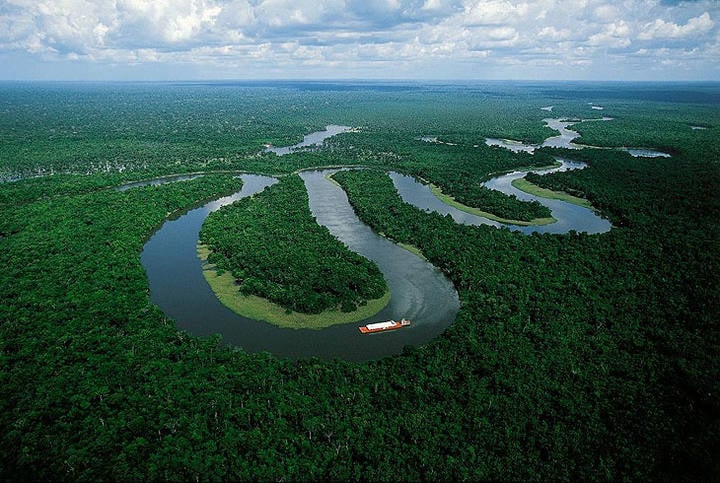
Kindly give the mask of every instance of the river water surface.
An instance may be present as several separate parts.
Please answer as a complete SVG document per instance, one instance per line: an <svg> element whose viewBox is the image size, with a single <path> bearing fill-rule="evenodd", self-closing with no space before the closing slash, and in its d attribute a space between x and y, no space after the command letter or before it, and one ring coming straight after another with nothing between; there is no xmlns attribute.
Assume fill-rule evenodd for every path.
<svg viewBox="0 0 720 483"><path fill-rule="evenodd" d="M271 152L277 154L278 156L282 156L303 148L320 145L324 142L324 140L335 135L350 131L352 128L348 126L336 125L328 125L324 131L319 131L311 133L305 136L303 141L295 145L284 147L278 147L268 146L265 150L265 152Z"/></svg>
<svg viewBox="0 0 720 483"><path fill-rule="evenodd" d="M399 353L405 345L419 345L439 335L454 319L459 307L458 296L451 282L437 269L413 254L378 236L358 219L351 207L343 190L324 177L327 171L314 171L301 174L307 188L311 209L321 225L327 226L330 231L353 250L376 262L391 289L391 301L381 312L363 322L335 326L320 330L297 330L280 328L267 323L239 316L221 304L203 277L201 263L195 252L202 224L209 213L240 198L257 193L277 181L265 176L243 175L243 189L230 197L222 198L190 211L174 220L168 220L145 245L141 259L149 280L152 301L176 322L177 327L200 337L221 333L225 342L251 352L267 351L280 356L293 358L315 356L361 361ZM411 327L387 333L363 335L357 330L360 324L408 317L414 322Z"/></svg>
<svg viewBox="0 0 720 483"><path fill-rule="evenodd" d="M627 152L635 157L671 157L670 154L647 148L635 147L603 148L581 144L575 144L572 142L580 136L578 132L570 129L568 129L571 125L583 122L612 121L614 118L605 116L601 118L597 118L577 120L571 120L560 118L552 118L544 119L546 126L554 130L558 131L558 135L549 137L541 144L526 144L515 140L492 138L486 138L485 143L489 146L497 146L505 148L514 152L521 152L534 153L535 149L542 147L548 147L572 149L614 149Z"/></svg>
<svg viewBox="0 0 720 483"><path fill-rule="evenodd" d="M175 175L153 179L127 183L117 187L117 191L126 191L134 188L146 186L157 186L169 183L193 180L203 176L201 175Z"/></svg>
<svg viewBox="0 0 720 483"><path fill-rule="evenodd" d="M597 214L593 210L562 201L538 197L524 192L512 186L511 181L524 177L528 172L544 174L575 169L582 169L587 166L583 163L566 160L561 160L561 166L549 169L544 169L516 171L494 178L484 183L486 187L497 190L509 195L514 195L519 199L525 201L537 201L551 209L552 215L557 221L551 224L539 226L535 225L524 226L505 224L480 216L462 211L443 202L434 195L428 186L420 183L412 177L392 172L390 176L403 201L426 211L432 211L445 215L450 215L457 223L476 226L483 225L502 227L527 234L536 233L545 233L564 234L572 230L592 234L603 233L609 231L611 227L610 222Z"/></svg>

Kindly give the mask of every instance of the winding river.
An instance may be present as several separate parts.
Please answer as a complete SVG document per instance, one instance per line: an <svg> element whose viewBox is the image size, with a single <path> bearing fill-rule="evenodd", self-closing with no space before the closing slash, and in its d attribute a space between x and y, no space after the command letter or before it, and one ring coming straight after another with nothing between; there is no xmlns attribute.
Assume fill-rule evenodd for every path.
<svg viewBox="0 0 720 483"><path fill-rule="evenodd" d="M538 147L550 147L572 149L613 149L627 152L634 157L671 157L670 154L647 148L634 147L602 148L590 145L578 144L572 142L581 135L576 131L568 129L570 125L586 122L596 122L611 121L615 118L605 116L601 118L570 120L562 118L549 118L544 120L546 127L558 131L558 135L549 137L541 144L526 144L515 140L492 138L486 138L485 143L489 146L497 146L505 148L514 152L522 152L533 153Z"/></svg>
<svg viewBox="0 0 720 483"><path fill-rule="evenodd" d="M324 131L319 131L311 133L305 136L303 141L295 145L284 147L267 146L264 152L272 152L279 156L282 156L307 147L322 145L325 139L342 133L351 131L353 128L348 126L336 125L327 125Z"/></svg>
<svg viewBox="0 0 720 483"><path fill-rule="evenodd" d="M239 316L221 304L203 277L201 263L196 252L200 229L208 214L241 198L254 195L278 181L268 176L244 174L242 190L230 196L221 198L165 222L145 245L141 259L149 280L151 300L176 322L177 327L198 336L222 334L224 342L250 352L266 351L282 357L294 358L315 356L359 361L370 360L399 353L405 345L419 345L439 335L454 319L459 308L458 295L450 281L436 268L412 253L377 235L356 216L343 190L327 178L333 169L300 172L309 196L309 207L318 222L352 250L375 262L383 273L392 293L390 303L375 316L363 322L334 326L320 330L279 328L271 324ZM591 210L561 201L541 198L522 192L511 185L512 180L523 177L528 171L516 171L488 180L485 185L524 200L537 200L550 208L558 222L542 226L523 226L507 225L461 211L442 202L425 186L409 176L393 172L388 173L403 200L419 208L451 215L457 223L503 227L524 233L566 233L571 230L590 233L601 233L610 230L610 223ZM407 329L368 336L360 334L356 327L363 324L401 317L411 318L413 325ZM345 126L328 126L326 130L306 136L304 142L287 148L269 148L279 156L299 148L320 143L329 136L352 129ZM564 125L558 124L560 135L546 140L554 145L568 145L577 136ZM561 159L561 166L533 172L543 173L584 168L584 164Z"/></svg>
<svg viewBox="0 0 720 483"><path fill-rule="evenodd" d="M198 174L196 175L175 175L157 178L156 179L132 182L121 185L117 187L117 191L126 191L134 188L146 186L157 186L169 183L194 180L202 176L203 175Z"/></svg>
<svg viewBox="0 0 720 483"><path fill-rule="evenodd" d="M405 345L419 345L439 335L454 319L459 307L458 295L450 281L436 268L415 255L380 237L358 219L351 207L343 190L324 177L331 171L311 171L300 174L308 190L310 208L320 224L325 226L351 249L376 262L388 283L392 296L390 302L382 311L365 322L373 322L402 317L413 319L413 325L409 328L388 333L364 336L356 329L361 323L339 325L320 330L282 329L267 323L239 316L222 305L205 281L196 251L200 228L209 213L240 198L253 195L277 181L273 178L256 175L242 175L243 189L234 195L216 200L165 223L145 245L141 259L149 280L151 300L176 322L177 327L198 336L207 336L218 333L222 334L224 342L250 352L268 351L279 356L292 358L316 356L362 361L399 353Z"/></svg>
<svg viewBox="0 0 720 483"><path fill-rule="evenodd" d="M457 223L469 225L486 225L505 228L527 234L536 233L547 233L562 234L567 233L571 230L593 234L608 232L611 227L610 222L600 216L590 209L558 200L543 198L526 193L512 186L512 181L523 177L529 172L541 174L584 168L587 164L562 159L560 166L549 169L543 169L516 171L494 178L484 183L486 187L497 190L509 195L515 195L519 200L530 201L535 200L550 208L552 215L557 221L551 224L538 226L537 225L521 226L501 223L484 217L462 211L441 201L431 191L429 186L421 184L413 177L392 172L390 176L403 201L423 210L436 212L445 215L450 215Z"/></svg>
<svg viewBox="0 0 720 483"><path fill-rule="evenodd" d="M412 177L395 173L390 173L393 183L404 201L421 209L451 216L457 223L469 225L487 225L506 228L527 234L536 233L548 233L563 234L571 230L592 234L603 233L610 230L611 224L592 210L562 201L544 198L526 193L512 186L512 181L524 177L527 172L546 174L561 171L586 168L587 164L559 158L560 166L549 169L541 169L516 171L490 179L483 184L488 188L500 191L524 201L537 201L549 208L557 222L548 225L536 226L522 226L505 224L459 210L442 202L431 191L429 187L420 183ZM596 148L592 146L575 144L572 142L581 135L568 127L579 122L610 121L614 118L605 116L601 118L576 120L570 120L561 118L543 119L546 126L557 131L559 135L548 137L541 145L527 144L514 140L486 138L485 142L489 146L499 146L515 152L524 152L532 154L539 147L551 147L573 149ZM627 152L635 157L670 157L669 154L650 149L621 147L615 149ZM420 139L425 141L438 142L436 138L426 136ZM540 109L551 111L552 105Z"/></svg>

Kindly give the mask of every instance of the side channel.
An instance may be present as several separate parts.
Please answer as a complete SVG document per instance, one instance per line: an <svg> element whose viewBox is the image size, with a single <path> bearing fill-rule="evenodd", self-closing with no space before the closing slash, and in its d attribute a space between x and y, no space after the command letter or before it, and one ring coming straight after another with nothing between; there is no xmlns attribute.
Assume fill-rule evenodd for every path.
<svg viewBox="0 0 720 483"><path fill-rule="evenodd" d="M504 224L476 215L462 211L443 202L432 193L429 187L420 183L412 177L394 172L389 173L391 178L403 201L423 210L434 211L444 215L449 214L458 224L473 225L488 225L498 227L505 227L513 231L517 231L527 234L536 233L544 233L565 234L572 230L593 234L604 233L611 229L610 222L589 209L563 201L544 198L529 194L517 189L511 185L512 180L524 177L527 172L532 172L540 174L548 174L552 172L586 168L585 164L567 160L561 160L561 166L554 168L541 170L515 171L489 180L484 185L488 188L497 190L509 195L515 195L518 199L526 201L534 200L550 208L553 217L557 219L555 223L539 226L521 226Z"/></svg>
<svg viewBox="0 0 720 483"><path fill-rule="evenodd" d="M178 328L197 336L222 335L224 342L250 352L266 351L282 357L298 358L315 356L360 361L375 359L399 353L405 345L419 345L439 335L454 319L459 307L458 296L449 280L436 268L374 233L356 217L343 190L323 177L329 172L306 172L301 175L308 190L311 210L318 220L351 249L375 261L388 281L392 295L390 303L380 313L364 322L330 327L322 330L303 330L283 329L264 322L241 317L221 304L204 279L196 250L200 228L209 213L238 199L257 193L277 181L272 178L254 175L243 175L243 190L230 197L222 198L190 211L175 220L167 220L145 246L140 258L148 276L152 302L159 306L168 317L174 319ZM393 332L369 335L361 335L356 327L365 323L402 317L410 318L414 322L411 327Z"/></svg>

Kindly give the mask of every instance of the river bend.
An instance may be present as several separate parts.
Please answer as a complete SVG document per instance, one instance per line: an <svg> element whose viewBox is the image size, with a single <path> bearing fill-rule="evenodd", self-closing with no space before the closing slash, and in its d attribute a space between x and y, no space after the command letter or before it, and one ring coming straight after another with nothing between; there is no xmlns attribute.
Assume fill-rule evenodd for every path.
<svg viewBox="0 0 720 483"><path fill-rule="evenodd" d="M383 273L391 291L391 301L379 313L363 322L329 327L321 330L303 329L285 329L237 315L222 304L212 291L203 276L201 263L196 252L200 229L208 214L240 198L258 193L275 182L273 178L255 175L243 175L243 189L236 194L209 203L165 223L145 245L141 258L148 277L152 301L176 322L177 327L199 337L220 333L226 343L250 352L267 351L279 356L292 358L317 356L362 361L399 353L405 345L420 345L438 336L453 322L459 307L459 298L451 282L434 266L376 234L358 219L348 201L345 192L324 176L332 171L311 171L300 174L308 190L310 208L320 224L325 226L352 250L374 261ZM358 325L402 317L413 319L413 325L403 330L367 336L358 331Z"/></svg>
<svg viewBox="0 0 720 483"><path fill-rule="evenodd" d="M403 201L421 209L451 216L456 223L475 226L484 225L503 227L526 234L539 233L565 234L572 230L591 234L604 233L611 229L611 223L590 209L559 200L543 198L526 193L512 186L512 181L523 177L529 172L544 174L575 169L582 169L587 166L583 163L563 159L560 166L554 168L516 171L494 178L484 183L487 188L494 189L509 195L514 195L519 199L525 201L537 201L549 208L556 222L551 224L522 226L502 223L480 216L462 211L443 202L432 193L429 186L422 184L412 177L391 171L390 176Z"/></svg>
<svg viewBox="0 0 720 483"><path fill-rule="evenodd" d="M434 266L376 234L356 216L344 191L327 177L333 170L301 172L308 193L310 210L318 221L350 249L375 262L382 272L391 291L391 300L383 310L363 322L333 326L321 330L280 328L265 322L242 317L221 304L205 280L196 250L201 227L208 214L241 198L254 195L278 181L272 177L244 174L242 191L205 204L163 224L145 245L140 259L148 276L152 301L176 322L177 327L198 336L222 334L224 342L250 352L267 351L279 356L293 358L314 356L362 361L399 353L404 346L422 344L438 336L453 322L460 305L458 295L450 281ZM601 233L610 230L609 222L588 209L557 200L541 198L522 192L511 185L512 180L523 177L528 171L516 171L489 180L484 184L489 188L512 194L523 200L536 200L549 207L558 222L543 226L522 226L506 225L458 210L442 202L425 186L409 176L393 172L389 174L403 201L422 209L451 215L457 223L504 227L524 233L566 233L571 230L590 233ZM387 333L364 336L357 329L358 325L400 317L410 318L414 322L410 328ZM352 129L345 126L328 126L326 130L306 136L304 142L288 148L272 148L272 152L282 156L302 147L318 144L331 135ZM544 173L586 167L581 163L561 159L561 166L533 172ZM569 144L574 137L565 125L555 125L561 134L548 142Z"/></svg>

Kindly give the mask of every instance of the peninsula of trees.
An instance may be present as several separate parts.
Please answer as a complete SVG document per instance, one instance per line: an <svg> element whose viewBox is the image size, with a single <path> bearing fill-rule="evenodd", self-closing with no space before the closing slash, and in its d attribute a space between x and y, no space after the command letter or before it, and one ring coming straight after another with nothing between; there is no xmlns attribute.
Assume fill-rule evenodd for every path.
<svg viewBox="0 0 720 483"><path fill-rule="evenodd" d="M308 207L308 196L303 182L298 175L290 175L254 197L240 200L209 215L201 230L200 241L210 249L208 260L219 271L229 271L236 281L238 292L244 295L255 295L271 301L289 310L310 314L331 310L350 312L372 300L382 298L388 289L382 274L374 263L349 250L324 227L317 224Z"/></svg>

